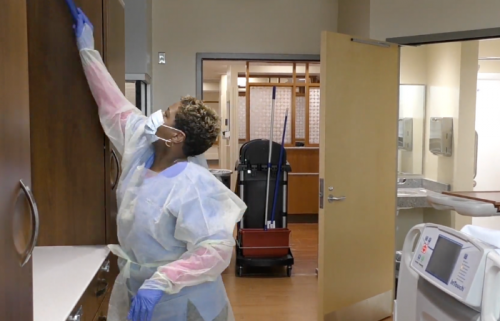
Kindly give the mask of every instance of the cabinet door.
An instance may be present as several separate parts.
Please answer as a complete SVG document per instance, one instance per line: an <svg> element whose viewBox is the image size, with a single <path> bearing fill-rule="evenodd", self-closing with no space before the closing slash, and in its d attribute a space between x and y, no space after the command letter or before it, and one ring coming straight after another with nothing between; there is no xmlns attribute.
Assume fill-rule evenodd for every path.
<svg viewBox="0 0 500 321"><path fill-rule="evenodd" d="M21 187L21 178L28 187L31 183L30 173L29 112L28 75L26 1L10 0L0 0L0 179L0 311L0 320L33 321L32 284L32 261L28 261L22 266L23 261L27 258L27 251L35 229L31 227L34 220L31 215L27 198Z"/></svg>
<svg viewBox="0 0 500 321"><path fill-rule="evenodd" d="M110 73L123 93L125 93L125 13L122 1L118 0L104 0L104 61ZM107 159L106 168L106 240L108 244L118 244L116 219L117 215L117 207L116 190L121 170L121 157L107 138L106 159Z"/></svg>
<svg viewBox="0 0 500 321"><path fill-rule="evenodd" d="M121 0L104 0L104 61L109 72L124 95L125 93L125 9ZM116 201L116 190L121 172L121 157L109 140L107 140L106 157L109 160L106 165L106 241L111 244L118 244L116 220L118 212Z"/></svg>
<svg viewBox="0 0 500 321"><path fill-rule="evenodd" d="M125 93L125 13L122 1L118 0L104 0L104 61L110 73L123 93ZM118 244L116 217L118 213L117 204L116 191L121 171L121 155L116 150L108 139L106 141L106 158L108 161L106 165L106 242L109 244ZM111 283L114 283L115 277L118 273L117 258L113 254L110 259L111 263ZM105 314L100 317L105 319Z"/></svg>
<svg viewBox="0 0 500 321"><path fill-rule="evenodd" d="M29 0L28 6L29 71L30 79L31 150L33 189L38 198L41 221L40 245L88 245L105 244L105 148L104 134L99 121L97 107L83 72L72 26L73 22L64 1ZM93 24L96 50L102 51L103 0L75 0L76 4L81 7Z"/></svg>

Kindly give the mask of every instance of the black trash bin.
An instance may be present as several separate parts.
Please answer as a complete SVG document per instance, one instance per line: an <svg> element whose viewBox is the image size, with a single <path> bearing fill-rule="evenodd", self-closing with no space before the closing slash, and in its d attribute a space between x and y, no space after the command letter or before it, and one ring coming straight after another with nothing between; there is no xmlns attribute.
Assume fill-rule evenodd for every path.
<svg viewBox="0 0 500 321"><path fill-rule="evenodd" d="M231 170L223 169L210 169L210 172L215 176L221 181L222 181L225 186L230 189L231 189L231 176L232 172Z"/></svg>

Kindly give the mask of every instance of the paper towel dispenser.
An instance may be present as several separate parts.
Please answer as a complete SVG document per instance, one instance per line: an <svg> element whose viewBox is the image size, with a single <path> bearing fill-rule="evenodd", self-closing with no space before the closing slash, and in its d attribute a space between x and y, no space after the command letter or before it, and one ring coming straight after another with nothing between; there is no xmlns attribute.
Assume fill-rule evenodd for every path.
<svg viewBox="0 0 500 321"><path fill-rule="evenodd" d="M413 139L413 119L411 118L402 118L404 119L399 119L398 136L398 148L402 150L408 151L412 151Z"/></svg>
<svg viewBox="0 0 500 321"><path fill-rule="evenodd" d="M429 149L432 154L440 156L452 156L453 136L453 118L449 117L431 118L430 123Z"/></svg>

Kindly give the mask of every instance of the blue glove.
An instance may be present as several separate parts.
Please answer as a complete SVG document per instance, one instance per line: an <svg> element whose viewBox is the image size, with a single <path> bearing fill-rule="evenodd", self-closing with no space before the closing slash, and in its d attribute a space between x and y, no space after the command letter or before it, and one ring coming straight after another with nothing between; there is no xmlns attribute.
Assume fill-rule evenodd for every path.
<svg viewBox="0 0 500 321"><path fill-rule="evenodd" d="M151 321L155 307L161 299L165 292L160 290L139 289L138 293L133 299L131 308L128 316L128 320L133 321Z"/></svg>
<svg viewBox="0 0 500 321"><path fill-rule="evenodd" d="M93 26L87 17L80 8L77 9L78 15L76 25L73 26L77 39L77 43L79 50L89 49L93 50L94 48Z"/></svg>

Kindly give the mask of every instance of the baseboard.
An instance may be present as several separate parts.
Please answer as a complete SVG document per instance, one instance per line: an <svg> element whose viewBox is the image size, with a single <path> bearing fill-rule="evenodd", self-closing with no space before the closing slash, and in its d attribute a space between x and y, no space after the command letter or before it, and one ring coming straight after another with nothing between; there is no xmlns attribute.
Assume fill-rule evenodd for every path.
<svg viewBox="0 0 500 321"><path fill-rule="evenodd" d="M318 223L318 214L290 214L286 217L288 218L288 223Z"/></svg>

